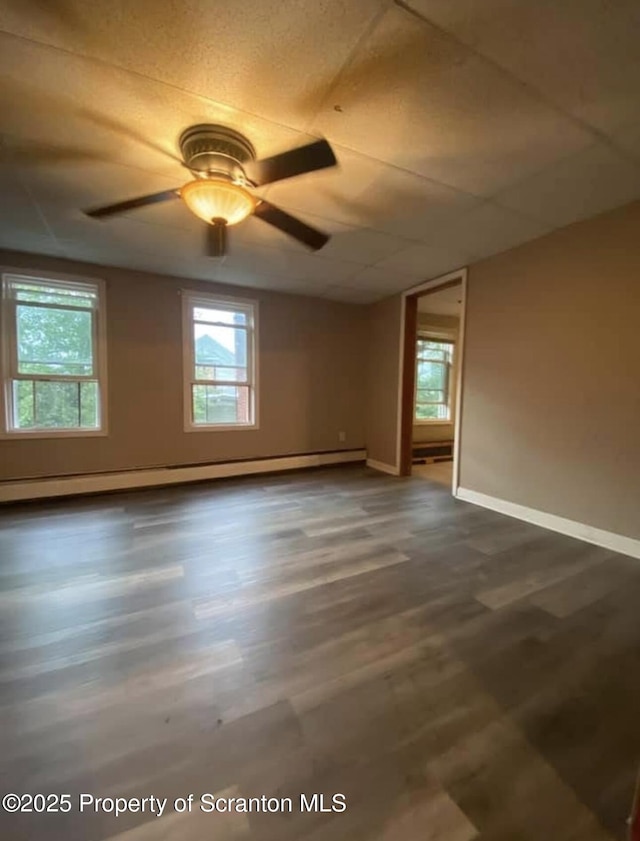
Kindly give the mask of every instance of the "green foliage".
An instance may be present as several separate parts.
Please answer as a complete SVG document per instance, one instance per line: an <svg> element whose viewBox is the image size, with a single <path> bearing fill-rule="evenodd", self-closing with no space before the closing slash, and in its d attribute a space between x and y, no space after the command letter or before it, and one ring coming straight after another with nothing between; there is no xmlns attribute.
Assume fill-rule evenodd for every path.
<svg viewBox="0 0 640 841"><path fill-rule="evenodd" d="M98 424L98 386L95 380L78 381L73 378L91 376L94 372L92 320L92 311L71 308L57 309L18 302L16 310L18 374L33 375L33 379L14 381L14 401L17 417L17 428L96 428ZM38 379L38 375L70 378L67 380L53 381Z"/></svg>
<svg viewBox="0 0 640 841"><path fill-rule="evenodd" d="M448 419L449 415L449 388L450 372L452 361L453 347L452 343L419 339L417 345L415 420Z"/></svg>
<svg viewBox="0 0 640 841"><path fill-rule="evenodd" d="M19 373L32 374L89 376L93 373L92 334L92 312L83 310L63 309L54 309L29 305L17 304L17 327L18 367Z"/></svg>

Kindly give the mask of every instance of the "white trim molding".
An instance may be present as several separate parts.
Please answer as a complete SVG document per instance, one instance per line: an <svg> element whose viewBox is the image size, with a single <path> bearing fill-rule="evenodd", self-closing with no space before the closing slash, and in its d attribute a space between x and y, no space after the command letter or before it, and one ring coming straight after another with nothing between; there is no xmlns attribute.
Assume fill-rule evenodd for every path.
<svg viewBox="0 0 640 841"><path fill-rule="evenodd" d="M259 305L258 299L238 298L182 288L183 366L183 411L185 432L209 432L236 430L247 430L254 431L259 429L258 347ZM244 380L235 379L219 380L196 379L196 363L194 349L194 312L195 308L206 308L245 313L245 325L237 324L237 330L244 330L246 337L246 376ZM193 417L193 388L197 385L207 386L246 387L249 395L249 422L231 422L222 424L210 423L196 423ZM223 322L218 322L218 326L224 326Z"/></svg>
<svg viewBox="0 0 640 841"><path fill-rule="evenodd" d="M237 461L185 467L168 467L99 474L93 474L26 480L0 483L0 502L11 502L74 495L114 491L194 482L222 478L292 470L344 463L361 462L366 461L366 450L360 449L292 456L278 457L249 461Z"/></svg>
<svg viewBox="0 0 640 841"><path fill-rule="evenodd" d="M373 459L366 459L366 466L378 471L392 475L397 476L399 475L399 470L398 465L393 465L386 463Z"/></svg>
<svg viewBox="0 0 640 841"><path fill-rule="evenodd" d="M102 437L108 436L107 332L106 309L106 282L101 278L5 266L0 266L1 291L0 300L0 362L0 439L13 440ZM98 399L99 427L71 427L57 428L51 427L15 428L12 413L11 382L19 380L63 380L67 375L55 377L51 375L23 375L18 372L17 348L16 297L7 291L11 277L23 281L54 285L65 288L83 286L93 288L96 294L97 303L95 307L82 307L84 311L92 311L92 351L94 362L91 374L74 377L68 374L68 381L74 383L85 381L96 382ZM52 304L40 304L46 307L57 306Z"/></svg>
<svg viewBox="0 0 640 841"><path fill-rule="evenodd" d="M621 535L528 507L468 489L459 487L456 494L456 498L550 530L635 558L640 559L640 540Z"/></svg>
<svg viewBox="0 0 640 841"><path fill-rule="evenodd" d="M429 280L402 292L400 314L399 351L397 393L396 432L396 476L400 471L402 440L402 394L403 386L406 307L407 297L436 290L440 287L456 281L460 282L462 302L456 352L458 359L456 381L454 385L456 394L456 405L455 417L447 423L453 424L454 430L452 485L452 494L456 496L459 483L461 443L461 425L463 392L464 360L464 343L466 327L467 287L467 268L463 267L439 277Z"/></svg>

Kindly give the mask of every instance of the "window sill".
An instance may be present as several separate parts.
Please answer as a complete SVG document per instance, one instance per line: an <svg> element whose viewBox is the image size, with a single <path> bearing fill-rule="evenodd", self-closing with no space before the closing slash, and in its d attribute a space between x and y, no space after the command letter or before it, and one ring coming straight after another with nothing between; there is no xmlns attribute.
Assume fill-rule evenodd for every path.
<svg viewBox="0 0 640 841"><path fill-rule="evenodd" d="M184 430L186 432L200 432L237 431L258 430L259 428L258 424L211 424L193 425L189 424Z"/></svg>
<svg viewBox="0 0 640 841"><path fill-rule="evenodd" d="M46 439L73 438L102 437L106 437L108 434L107 429L95 430L59 429L61 430L16 430L0 432L0 440L23 440Z"/></svg>
<svg viewBox="0 0 640 841"><path fill-rule="evenodd" d="M416 426L453 426L454 422L451 420L429 419L423 419L419 420L414 420L413 425Z"/></svg>

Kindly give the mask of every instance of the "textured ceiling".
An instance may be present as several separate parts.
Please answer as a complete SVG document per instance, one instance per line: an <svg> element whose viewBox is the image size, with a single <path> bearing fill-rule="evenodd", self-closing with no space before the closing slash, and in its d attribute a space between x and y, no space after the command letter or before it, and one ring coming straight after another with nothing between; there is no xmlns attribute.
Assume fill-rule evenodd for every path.
<svg viewBox="0 0 640 841"><path fill-rule="evenodd" d="M4 0L0 9L0 62L1 164L0 247L358 302L372 301L565 225L640 197L640 8L636 0L313 0ZM263 190L269 199L334 236L323 250L314 255L259 220L250 219L232 231L230 255L221 263L202 256L202 226L179 201L146 208L103 223L84 218L79 209L181 185L187 178L177 159L177 137L188 124L220 121L247 134L261 158L325 135L335 148L341 167L279 183Z"/></svg>

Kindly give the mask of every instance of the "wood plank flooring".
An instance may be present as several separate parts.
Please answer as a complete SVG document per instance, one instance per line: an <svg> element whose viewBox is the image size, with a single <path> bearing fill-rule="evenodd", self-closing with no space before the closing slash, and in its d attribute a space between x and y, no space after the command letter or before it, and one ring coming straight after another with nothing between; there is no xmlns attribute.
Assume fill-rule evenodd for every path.
<svg viewBox="0 0 640 841"><path fill-rule="evenodd" d="M412 475L419 478L424 478L445 486L450 489L452 488L453 465L453 461L441 461L420 465L416 464L412 465Z"/></svg>
<svg viewBox="0 0 640 841"><path fill-rule="evenodd" d="M0 509L0 767L2 792L71 794L70 813L0 814L0 836L11 841L244 841L473 841L604 841L623 838L640 752L640 562L453 500L445 486L420 478L394 479L358 466L295 474L10 507ZM292 812L201 812L197 803L204 792L223 798L291 797ZM120 814L78 809L78 796L168 798L162 817L146 811ZM346 795L345 812L304 812L299 809L299 794ZM174 800L195 794L192 811L176 812Z"/></svg>

